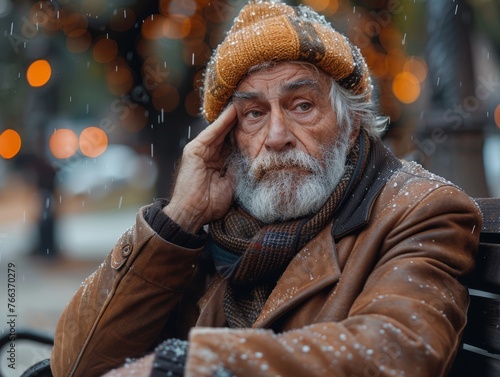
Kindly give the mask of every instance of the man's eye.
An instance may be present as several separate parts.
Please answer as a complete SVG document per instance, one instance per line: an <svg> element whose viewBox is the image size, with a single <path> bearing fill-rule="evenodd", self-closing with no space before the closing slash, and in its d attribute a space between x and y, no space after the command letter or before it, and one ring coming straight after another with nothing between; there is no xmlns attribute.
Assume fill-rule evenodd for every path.
<svg viewBox="0 0 500 377"><path fill-rule="evenodd" d="M311 109L311 107L312 107L310 103L309 103L303 102L305 103L300 103L297 107L296 106L297 110L303 111L307 111Z"/></svg>
<svg viewBox="0 0 500 377"><path fill-rule="evenodd" d="M262 112L261 112L257 110L252 110L248 112L247 111L246 116L247 116L251 118L257 118L262 115Z"/></svg>

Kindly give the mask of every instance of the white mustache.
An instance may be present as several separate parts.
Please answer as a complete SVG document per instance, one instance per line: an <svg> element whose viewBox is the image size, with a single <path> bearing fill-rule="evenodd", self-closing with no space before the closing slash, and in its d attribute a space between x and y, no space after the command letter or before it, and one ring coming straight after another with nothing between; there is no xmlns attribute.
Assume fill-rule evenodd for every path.
<svg viewBox="0 0 500 377"><path fill-rule="evenodd" d="M267 154L253 161L248 172L259 182L269 172L292 168L296 168L310 173L320 173L322 169L321 163L317 160L305 153L297 150L289 150L285 152Z"/></svg>

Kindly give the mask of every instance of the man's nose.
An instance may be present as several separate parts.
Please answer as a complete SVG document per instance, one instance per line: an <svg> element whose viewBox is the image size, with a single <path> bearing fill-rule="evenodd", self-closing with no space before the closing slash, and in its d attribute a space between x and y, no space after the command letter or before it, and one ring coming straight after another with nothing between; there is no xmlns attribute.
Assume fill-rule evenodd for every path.
<svg viewBox="0 0 500 377"><path fill-rule="evenodd" d="M291 131L288 123L284 115L281 111L272 111L268 120L268 131L265 142L265 146L267 150L282 151L286 149L296 147L296 140L295 136Z"/></svg>

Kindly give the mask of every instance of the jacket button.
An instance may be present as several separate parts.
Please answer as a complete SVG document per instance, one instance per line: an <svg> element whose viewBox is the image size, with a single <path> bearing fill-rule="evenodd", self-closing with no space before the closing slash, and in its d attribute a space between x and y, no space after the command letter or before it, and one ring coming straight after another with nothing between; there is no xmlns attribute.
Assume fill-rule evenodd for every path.
<svg viewBox="0 0 500 377"><path fill-rule="evenodd" d="M131 244L126 244L121 248L121 252L123 257L128 257L132 251L132 247L133 248Z"/></svg>

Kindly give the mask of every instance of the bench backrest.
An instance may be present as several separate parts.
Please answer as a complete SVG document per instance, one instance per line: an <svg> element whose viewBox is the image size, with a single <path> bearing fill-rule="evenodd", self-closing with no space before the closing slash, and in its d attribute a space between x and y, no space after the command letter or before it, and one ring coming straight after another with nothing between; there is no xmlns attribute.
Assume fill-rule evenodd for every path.
<svg viewBox="0 0 500 377"><path fill-rule="evenodd" d="M462 339L463 345L457 356L453 367L449 375L451 377L500 377L500 198L484 198L477 201L483 213L483 225L478 252L476 258L476 265L474 271L463 281L469 289L471 301L468 313L468 322Z"/></svg>

